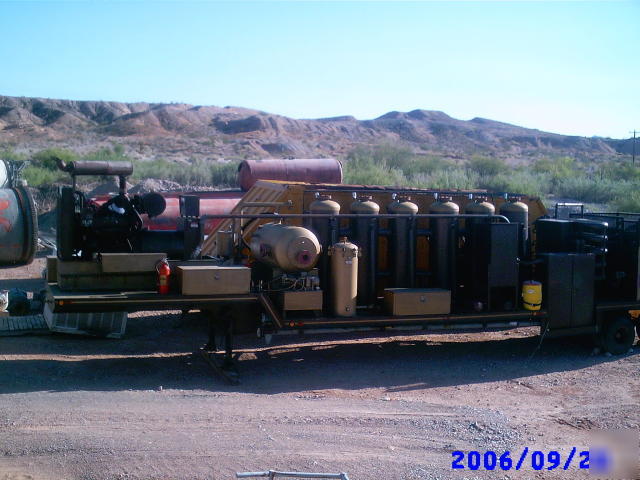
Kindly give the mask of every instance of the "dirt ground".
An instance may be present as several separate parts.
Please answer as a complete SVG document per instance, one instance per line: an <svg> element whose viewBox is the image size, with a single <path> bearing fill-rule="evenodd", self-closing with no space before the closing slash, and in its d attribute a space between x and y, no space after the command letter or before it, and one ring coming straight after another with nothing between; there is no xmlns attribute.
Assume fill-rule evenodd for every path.
<svg viewBox="0 0 640 480"><path fill-rule="evenodd" d="M238 338L241 386L230 386L218 379L195 351L206 342L206 320L197 314L145 312L130 315L126 338L117 341L60 335L0 337L0 480L117 479L232 479L237 471L292 470L348 473L350 479L579 478L587 475L574 462L567 472L560 469L535 472L526 461L520 471L452 470L452 450L511 451L515 457L526 447L540 451L559 450L565 459L572 447L589 448L599 429L623 429L638 437L640 423L640 345L619 358L592 353L592 347L575 341L545 340L539 350L535 328L490 333L386 336L337 335L276 337L269 347L255 337ZM43 265L41 259L28 268L0 270L0 288L15 286L37 290Z"/></svg>

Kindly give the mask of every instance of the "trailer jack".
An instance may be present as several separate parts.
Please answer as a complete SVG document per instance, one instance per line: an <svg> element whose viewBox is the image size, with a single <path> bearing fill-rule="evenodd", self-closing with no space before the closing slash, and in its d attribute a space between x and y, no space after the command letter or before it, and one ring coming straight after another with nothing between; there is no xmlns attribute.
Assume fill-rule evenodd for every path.
<svg viewBox="0 0 640 480"><path fill-rule="evenodd" d="M230 318L230 312L228 307L222 307L220 311L220 319L209 318L209 338L207 344L199 350L201 355L214 372L231 385L236 385L240 383L239 374L236 363L233 357L233 323ZM218 339L223 337L223 353L217 353L219 344ZM221 356L223 359L216 358Z"/></svg>

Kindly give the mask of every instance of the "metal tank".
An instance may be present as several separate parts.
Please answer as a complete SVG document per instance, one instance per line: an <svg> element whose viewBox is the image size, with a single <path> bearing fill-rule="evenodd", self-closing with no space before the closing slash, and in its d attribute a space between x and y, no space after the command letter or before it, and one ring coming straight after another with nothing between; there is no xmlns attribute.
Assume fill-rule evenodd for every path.
<svg viewBox="0 0 640 480"><path fill-rule="evenodd" d="M495 215L495 206L489 202L486 196L476 196L473 201L465 206L464 214L481 215ZM474 218L467 218L465 221L467 230L469 230L472 225L483 223L491 221L490 219Z"/></svg>
<svg viewBox="0 0 640 480"><path fill-rule="evenodd" d="M245 193L239 190L234 191L217 191L191 192L187 194L199 197L200 201L200 213L203 218L203 230L205 234L211 234L215 229L223 220L216 217L216 215L225 214L229 214L240 201ZM158 192L164 199L166 204L163 213L150 219L146 214L142 216L144 226L149 230L176 230L181 220L179 198L186 193L179 191L173 192ZM91 197L91 200L101 205L112 198L112 195L98 195Z"/></svg>
<svg viewBox="0 0 640 480"><path fill-rule="evenodd" d="M37 214L32 196L26 186L19 186L12 188L0 188L0 266L13 266L31 263L36 252L38 235Z"/></svg>
<svg viewBox="0 0 640 480"><path fill-rule="evenodd" d="M331 256L331 283L332 299L331 304L333 313L337 316L346 317L351 317L355 315L356 309L358 290L358 261L359 251L357 246L349 241L346 237L342 237L339 241L330 247L329 256Z"/></svg>
<svg viewBox="0 0 640 480"><path fill-rule="evenodd" d="M323 247L328 247L336 241L331 235L335 235L336 227L335 219L325 218L313 218L311 221L311 228L317 236L319 241ZM327 214L338 215L340 212L340 204L332 200L331 195L318 193L316 198L309 206L309 213L314 214Z"/></svg>
<svg viewBox="0 0 640 480"><path fill-rule="evenodd" d="M499 213L507 218L512 223L516 223L520 224L520 242L519 253L521 257L527 255L528 233L528 206L522 202L520 197L510 197L507 202L503 203L500 207Z"/></svg>
<svg viewBox="0 0 640 480"><path fill-rule="evenodd" d="M337 159L327 158L317 159L280 159L246 160L239 165L238 172L238 180L242 190L247 191L259 180L272 180L338 184L342 183L343 176L341 163Z"/></svg>
<svg viewBox="0 0 640 480"><path fill-rule="evenodd" d="M358 246L361 258L359 262L358 273L358 305L370 306L374 304L376 300L376 274L377 260L378 228L377 218L353 218L350 225L352 239ZM355 201L350 205L350 212L359 215L379 215L379 205L373 201L371 196L365 195L358 198L354 192Z"/></svg>
<svg viewBox="0 0 640 480"><path fill-rule="evenodd" d="M252 237L250 243L251 251L256 260L286 272L298 272L311 270L316 264L321 252L321 247L314 233L307 229L302 227L273 223L268 223L259 227Z"/></svg>
<svg viewBox="0 0 640 480"><path fill-rule="evenodd" d="M430 256L430 266L432 282L433 286L445 289L452 290L455 284L456 256L456 247L458 228L458 221L449 217L441 219L433 218L430 219L430 228L431 232L429 248ZM446 196L442 196L430 205L429 213L441 215L459 215L459 206L451 201L451 197Z"/></svg>
<svg viewBox="0 0 640 480"><path fill-rule="evenodd" d="M311 221L311 230L315 233L322 248L323 252L328 252L330 246L337 241L337 229L338 231L337 219L333 218L313 218ZM329 214L336 215L340 213L340 204L332 200L331 194L316 193L316 198L309 206L309 212L312 214ZM320 286L323 292L323 305L328 305L330 301L329 276L330 278L330 262L327 254L321 255L319 269Z"/></svg>
<svg viewBox="0 0 640 480"><path fill-rule="evenodd" d="M413 287L415 274L415 257L416 243L415 234L416 230L415 219L402 217L404 218L389 219L391 234L391 246L390 250L392 287ZM410 197L398 195L394 199L387 207L387 213L397 215L416 215L418 212L418 206L412 202Z"/></svg>

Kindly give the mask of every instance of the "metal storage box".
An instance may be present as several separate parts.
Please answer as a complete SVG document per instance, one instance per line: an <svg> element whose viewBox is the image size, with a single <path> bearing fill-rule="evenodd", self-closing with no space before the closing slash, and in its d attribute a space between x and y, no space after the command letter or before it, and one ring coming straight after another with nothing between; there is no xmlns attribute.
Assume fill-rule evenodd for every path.
<svg viewBox="0 0 640 480"><path fill-rule="evenodd" d="M322 290L314 290L312 291L289 291L283 292L279 295L278 302L282 309L286 311L299 310L306 310L304 311L313 310L322 310L323 300L323 294Z"/></svg>
<svg viewBox="0 0 640 480"><path fill-rule="evenodd" d="M207 295L230 294L245 294L250 292L251 272L250 268L244 267L226 267L206 265L196 265L192 266L177 266L177 272L182 295Z"/></svg>
<svg viewBox="0 0 640 480"><path fill-rule="evenodd" d="M384 302L387 313L394 315L414 315L449 314L451 307L451 294L450 290L431 288L424 289L416 288L388 288L384 290Z"/></svg>
<svg viewBox="0 0 640 480"><path fill-rule="evenodd" d="M57 279L58 287L62 290L85 290L89 291L104 290L156 290L157 276L155 268L151 271L120 273L103 273L101 264L95 261L65 261L59 260L56 262L57 270Z"/></svg>
<svg viewBox="0 0 640 480"><path fill-rule="evenodd" d="M102 253L100 256L103 273L119 273L156 272L156 264L167 257L167 253Z"/></svg>

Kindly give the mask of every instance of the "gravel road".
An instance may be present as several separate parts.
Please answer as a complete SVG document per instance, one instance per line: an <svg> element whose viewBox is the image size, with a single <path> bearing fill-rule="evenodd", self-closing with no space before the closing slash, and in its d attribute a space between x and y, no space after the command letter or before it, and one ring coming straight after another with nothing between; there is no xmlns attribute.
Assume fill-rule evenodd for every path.
<svg viewBox="0 0 640 480"><path fill-rule="evenodd" d="M637 433L640 426L640 345L622 357L593 356L589 346L565 340L546 340L539 351L535 329L485 333L436 335L276 337L269 347L253 337L239 338L241 386L224 385L195 352L206 342L205 319L195 313L183 318L177 313L144 312L130 316L126 338L119 340L95 339L60 335L0 338L0 480L119 479L232 479L237 471L267 470L271 468L309 471L348 472L350 479L580 478L582 474L573 467L568 471L477 472L451 470L452 450L520 451L525 447L567 453L573 446L588 447L599 429L625 429ZM0 285L36 285L42 261L27 269L0 270Z"/></svg>

